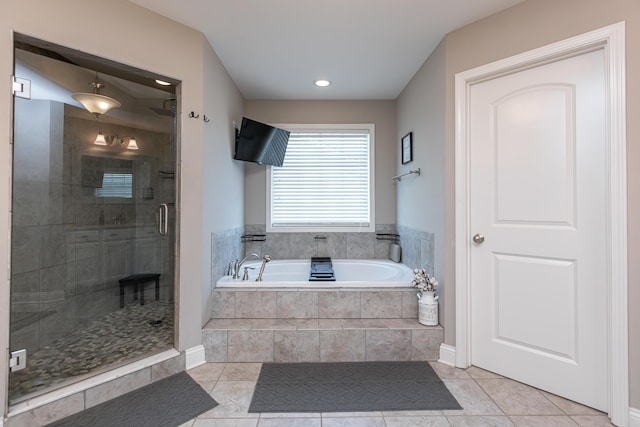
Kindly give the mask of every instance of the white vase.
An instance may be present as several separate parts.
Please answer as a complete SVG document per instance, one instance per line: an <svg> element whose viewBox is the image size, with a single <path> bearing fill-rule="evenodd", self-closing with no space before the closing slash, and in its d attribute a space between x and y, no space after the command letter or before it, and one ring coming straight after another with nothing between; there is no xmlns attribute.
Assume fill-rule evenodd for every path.
<svg viewBox="0 0 640 427"><path fill-rule="evenodd" d="M429 326L438 326L438 296L435 296L435 292L422 292L418 295L419 299L418 303L419 313L419 322L424 325Z"/></svg>

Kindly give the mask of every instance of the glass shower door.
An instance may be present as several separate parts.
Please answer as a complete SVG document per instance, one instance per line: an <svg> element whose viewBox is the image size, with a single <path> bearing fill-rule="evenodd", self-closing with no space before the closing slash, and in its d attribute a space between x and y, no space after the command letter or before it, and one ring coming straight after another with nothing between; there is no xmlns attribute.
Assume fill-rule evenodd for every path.
<svg viewBox="0 0 640 427"><path fill-rule="evenodd" d="M27 358L25 369L12 369L9 379L9 403L14 404L43 392L173 347L174 337L175 177L176 154L174 114L158 114L152 106L166 106L167 94L106 74L100 75L111 95L127 101L116 113L94 116L70 97L73 91L83 91L96 75L96 70L84 68L35 53L21 46L15 49L16 75L31 80L31 99L14 98L14 119L11 266L11 302L10 351ZM133 102L143 92L145 101ZM150 105L140 109L140 102Z"/></svg>

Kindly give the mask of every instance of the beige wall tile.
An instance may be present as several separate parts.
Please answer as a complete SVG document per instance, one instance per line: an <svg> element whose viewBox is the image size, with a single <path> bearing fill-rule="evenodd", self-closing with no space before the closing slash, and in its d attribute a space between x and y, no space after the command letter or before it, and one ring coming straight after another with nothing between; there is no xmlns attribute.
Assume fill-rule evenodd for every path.
<svg viewBox="0 0 640 427"><path fill-rule="evenodd" d="M146 368L141 370L124 376L115 380L89 389L85 391L86 404L86 408L89 408L149 384L151 383L151 368Z"/></svg>
<svg viewBox="0 0 640 427"><path fill-rule="evenodd" d="M52 403L44 405L33 410L7 419L4 424L5 427L39 427L61 419L83 410L85 402L84 397L84 393L80 392L58 400Z"/></svg>
<svg viewBox="0 0 640 427"><path fill-rule="evenodd" d="M439 350L444 338L444 334L442 329L415 329L411 331L411 360L422 360L435 361L439 359Z"/></svg>
<svg viewBox="0 0 640 427"><path fill-rule="evenodd" d="M229 291L223 291L217 290L212 293L211 300L211 318L235 318L235 292Z"/></svg>
<svg viewBox="0 0 640 427"><path fill-rule="evenodd" d="M154 382L178 373L184 371L186 367L186 365L184 353L182 353L178 356L170 359L156 364L151 367L151 381Z"/></svg>
<svg viewBox="0 0 640 427"><path fill-rule="evenodd" d="M401 292L384 291L378 292L375 291L371 292L365 292L361 293L361 318L401 318L402 312L402 305Z"/></svg>
<svg viewBox="0 0 640 427"><path fill-rule="evenodd" d="M237 318L276 318L277 309L276 311L277 292L270 292L266 291L262 292L251 292L237 291L235 294L235 312Z"/></svg>
<svg viewBox="0 0 640 427"><path fill-rule="evenodd" d="M245 331L233 330L228 332L228 361L233 362L270 362L274 360L274 332L269 330L255 330Z"/></svg>
<svg viewBox="0 0 640 427"><path fill-rule="evenodd" d="M366 352L366 360L373 361L381 361L390 360L405 361L411 359L411 330L366 330L366 342L365 346Z"/></svg>
<svg viewBox="0 0 640 427"><path fill-rule="evenodd" d="M360 318L360 292L342 291L328 291L324 292L319 292L318 298L319 318Z"/></svg>
<svg viewBox="0 0 640 427"><path fill-rule="evenodd" d="M320 361L320 350L319 331L315 330L299 330L295 331L274 331L274 361L279 362L315 362Z"/></svg>
<svg viewBox="0 0 640 427"><path fill-rule="evenodd" d="M322 330L320 333L320 360L323 362L330 362L365 361L365 330Z"/></svg>
<svg viewBox="0 0 640 427"><path fill-rule="evenodd" d="M318 292L296 291L284 291L282 292L277 292L277 313L276 317L281 319L292 318L318 318Z"/></svg>
<svg viewBox="0 0 640 427"><path fill-rule="evenodd" d="M205 360L208 362L226 362L228 359L228 331L224 330L216 330L204 329L202 332L202 344L205 350Z"/></svg>

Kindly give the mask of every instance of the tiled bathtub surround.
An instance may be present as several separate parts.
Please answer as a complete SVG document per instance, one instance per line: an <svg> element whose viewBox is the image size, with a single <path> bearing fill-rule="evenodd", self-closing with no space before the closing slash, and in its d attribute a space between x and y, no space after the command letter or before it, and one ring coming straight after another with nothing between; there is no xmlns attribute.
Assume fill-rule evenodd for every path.
<svg viewBox="0 0 640 427"><path fill-rule="evenodd" d="M436 360L443 337L442 327L426 327L417 323L417 302L414 288L398 289L336 290L327 289L305 290L262 290L257 288L240 290L226 289L217 289L213 296L212 319L201 332L207 362L261 362L271 361L282 362L343 361L411 360Z"/></svg>
<svg viewBox="0 0 640 427"><path fill-rule="evenodd" d="M201 332L207 362L320 362L376 361L438 360L439 347L443 340L443 331L440 326L428 327L420 325L417 321L406 319L385 319L381 321L377 319L212 319Z"/></svg>
<svg viewBox="0 0 640 427"><path fill-rule="evenodd" d="M244 227L236 227L238 228L227 229L222 231L211 233L211 275L212 285L226 274L229 262L243 257L243 245L241 241L241 237L244 233Z"/></svg>
<svg viewBox="0 0 640 427"><path fill-rule="evenodd" d="M359 290L325 289L234 289L230 288L216 289L212 295L212 318L201 332L207 362L253 362L419 360L437 360L444 330L440 327L425 327L417 322L417 302L415 288L375 288ZM240 244L242 230L236 229L213 235L213 280L224 276L229 262L246 254L271 255L272 259L307 259L314 256L329 256L335 259L388 259L390 241L376 239L376 233L266 233L266 225L245 225L244 234L267 234L264 242L248 241ZM400 243L403 247L403 262L410 267L424 267L433 270L433 234L405 227ZM377 233L397 233L395 225L376 225ZM319 234L327 239L315 239Z"/></svg>
<svg viewBox="0 0 640 427"><path fill-rule="evenodd" d="M396 225L397 232L400 236L400 245L402 248L402 262L410 268L425 268L429 274L434 274L434 233L429 232L401 225Z"/></svg>
<svg viewBox="0 0 640 427"><path fill-rule="evenodd" d="M247 242L243 244L245 254L256 253L261 256L268 254L274 259L304 259L316 256L326 256L336 259L388 259L390 241L376 240L376 233L339 232L297 233L266 233L266 226L262 224L245 225L245 233L250 234L267 234L267 239L263 242ZM391 224L376 224L376 232L395 233L395 226ZM318 240L314 238L318 236L326 236L326 239Z"/></svg>
<svg viewBox="0 0 640 427"><path fill-rule="evenodd" d="M308 290L302 289L280 290L266 290L258 288L246 288L242 289L222 288L215 291L212 298L212 319L408 319L417 320L417 300L415 288L374 288L361 290L322 289Z"/></svg>

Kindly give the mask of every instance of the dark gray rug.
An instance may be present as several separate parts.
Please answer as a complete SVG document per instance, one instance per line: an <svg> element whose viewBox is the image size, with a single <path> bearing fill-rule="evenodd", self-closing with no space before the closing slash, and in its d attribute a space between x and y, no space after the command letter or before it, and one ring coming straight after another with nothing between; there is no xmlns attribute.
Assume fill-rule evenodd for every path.
<svg viewBox="0 0 640 427"><path fill-rule="evenodd" d="M114 426L123 427L127 426L144 427L174 427L179 426L209 410L216 407L218 403L206 392L185 372L177 374L146 386L51 424L48 427L110 427Z"/></svg>
<svg viewBox="0 0 640 427"><path fill-rule="evenodd" d="M264 363L260 373L249 409L249 413L262 412L363 412L370 411L462 409L428 362L349 362L342 363Z"/></svg>

